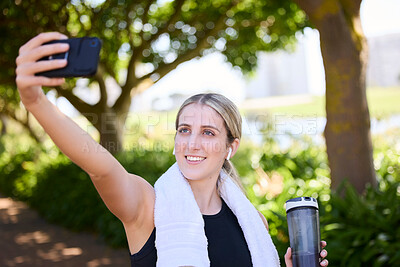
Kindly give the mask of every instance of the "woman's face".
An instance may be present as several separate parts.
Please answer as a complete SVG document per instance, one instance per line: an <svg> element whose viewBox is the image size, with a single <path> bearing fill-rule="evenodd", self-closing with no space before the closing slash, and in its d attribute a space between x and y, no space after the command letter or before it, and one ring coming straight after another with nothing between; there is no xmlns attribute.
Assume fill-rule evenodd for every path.
<svg viewBox="0 0 400 267"><path fill-rule="evenodd" d="M213 109L206 105L194 103L185 107L182 111L178 119L178 127L175 139L175 154L178 165L181 171L186 178L190 180L210 179L217 178L228 153L227 142L227 134L222 117Z"/></svg>

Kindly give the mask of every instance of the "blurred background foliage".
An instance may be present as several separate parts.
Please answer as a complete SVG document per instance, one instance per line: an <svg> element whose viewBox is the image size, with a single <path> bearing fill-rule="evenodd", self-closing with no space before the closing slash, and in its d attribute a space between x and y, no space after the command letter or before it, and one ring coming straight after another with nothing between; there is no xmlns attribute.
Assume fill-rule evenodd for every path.
<svg viewBox="0 0 400 267"><path fill-rule="evenodd" d="M358 195L348 183L343 183L341 189L331 193L329 173L324 145L317 145L306 137L293 137L291 145L283 150L271 134L265 133L263 144L259 145L244 139L238 152L232 160L240 173L247 195L251 201L266 217L269 223L270 233L283 261L283 256L289 244L284 204L286 200L300 196L312 196L318 199L320 210L321 231L322 239L328 241L329 260L331 266L395 266L400 256L400 230L398 226L400 221L400 145L395 137L400 134L399 129L374 137L375 151L375 168L379 181L379 188L368 188L365 195ZM96 233L112 246L123 247L127 246L124 230L120 221L109 212L95 190L87 174L68 160L50 141L39 145L26 135L2 135L0 141L0 189L1 193L26 202L48 220L62 225L76 231L88 231ZM152 184L175 161L171 148L168 144L174 136L147 136L139 129L136 134L130 134L131 142L139 142L147 144L118 154L117 158L128 171L142 176Z"/></svg>
<svg viewBox="0 0 400 267"><path fill-rule="evenodd" d="M1 1L0 6L0 35L0 83L15 89L15 60L18 55L18 49L32 37L42 32L57 31L71 37L96 36L103 40L103 46L97 75L90 79L86 89L94 87L100 97L88 101L74 94L76 79L68 79L66 83L59 87L45 89L54 89L58 96L63 96L84 116L90 121L100 134L100 143L113 154L119 152L123 147L123 132L132 97L148 88L182 63L194 58L217 52L223 53L230 64L246 73L252 71L257 63L256 53L260 51L273 51L279 49L292 50L296 42L296 34L300 34L308 24L305 13L289 0L281 1L260 0L232 1L227 0L187 1L119 0L101 1L89 0L55 1L18 0L14 1ZM10 94L8 98L2 99L3 94L0 95L0 114L12 114L17 107L18 96L7 89L0 88ZM111 89L121 92L116 100L110 100ZM29 126L25 119L21 119L22 125ZM106 80L114 80L113 87ZM113 119L102 119L104 114Z"/></svg>

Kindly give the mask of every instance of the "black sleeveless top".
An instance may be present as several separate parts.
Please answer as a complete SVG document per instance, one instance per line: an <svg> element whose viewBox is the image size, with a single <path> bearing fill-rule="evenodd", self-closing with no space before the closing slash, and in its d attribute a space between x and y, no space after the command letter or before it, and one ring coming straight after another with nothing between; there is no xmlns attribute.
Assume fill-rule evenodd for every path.
<svg viewBox="0 0 400 267"><path fill-rule="evenodd" d="M222 198L222 208L220 212L214 215L202 215L205 222L205 233L208 240L208 254L210 261L212 267L224 267L228 266L233 267L248 267L252 266L251 257L246 241L240 226L236 217L226 204ZM130 256L131 262L131 267L156 267L157 253L155 246L155 227L149 238L140 251Z"/></svg>

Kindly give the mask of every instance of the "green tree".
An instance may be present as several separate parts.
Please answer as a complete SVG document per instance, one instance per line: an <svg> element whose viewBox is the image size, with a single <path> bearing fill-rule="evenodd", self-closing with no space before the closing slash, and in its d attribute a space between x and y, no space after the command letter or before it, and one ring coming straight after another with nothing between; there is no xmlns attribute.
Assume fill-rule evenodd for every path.
<svg viewBox="0 0 400 267"><path fill-rule="evenodd" d="M11 119L19 124L24 127L28 133L35 141L40 142L42 138L34 130L31 126L29 113L25 110L19 108L18 93L15 89L14 80L11 80L10 85L4 82L0 87L0 125L1 129L0 131L0 135L6 134L8 125L8 119ZM5 79L11 78L9 77Z"/></svg>
<svg viewBox="0 0 400 267"><path fill-rule="evenodd" d="M296 5L288 1L249 0L243 1L217 0L136 1L122 0L100 1L18 1L2 2L1 9L3 14L0 24L2 35L0 46L1 55L0 62L2 84L13 80L13 71L18 48L35 34L44 31L59 31L71 37L78 37L90 35L100 37L104 42L97 74L90 80L90 84L96 84L100 95L96 104L89 104L74 94L75 79L71 79L62 87L54 88L59 95L64 97L84 116L91 122L100 133L100 143L113 153L121 151L123 142L122 138L124 126L131 104L132 97L144 90L174 69L181 63L214 51L220 51L226 55L227 60L244 71L250 71L256 64L256 51L269 51L281 48L290 48L295 42L295 33L305 27L306 16ZM111 104L108 98L109 94L105 78L114 79L121 89L118 99Z"/></svg>
<svg viewBox="0 0 400 267"><path fill-rule="evenodd" d="M365 79L367 56L367 45L361 29L359 12L361 0L294 0L297 5L290 1L262 0L230 1L226 0L206 1L185 0L165 1L143 1L113 0L104 2L94 1L18 1L4 1L0 4L2 13L0 24L1 37L0 44L0 79L2 85L9 85L13 83L14 62L19 46L39 32L53 30L60 31L72 37L89 35L98 36L103 40L103 49L98 73L89 84L97 84L100 96L96 104L88 104L73 93L74 80L70 79L66 85L55 89L59 95L64 97L93 124L100 133L100 142L113 153L120 151L122 147L123 128L133 96L147 88L183 62L214 51L220 51L226 55L227 60L244 71L250 71L256 64L256 52L290 48L295 41L294 34L305 27L308 21L320 32L321 46L326 76L326 102L327 122L325 134L333 188L337 187L346 177L361 193L367 183L376 184L372 155L372 147L370 137L370 122L365 90ZM105 80L108 76L120 84L121 94L114 103L109 103ZM5 106L10 111L13 107L7 106L7 101L1 101L0 112Z"/></svg>
<svg viewBox="0 0 400 267"><path fill-rule="evenodd" d="M359 193L363 193L366 184L376 185L376 175L374 169L372 154L372 145L370 131L370 119L366 95L366 70L368 58L368 50L365 36L362 31L360 19L360 8L361 0L295 0L308 16L310 22L319 32L326 79L326 102L327 124L324 131L332 180L332 188L336 189L344 179L348 179Z"/></svg>

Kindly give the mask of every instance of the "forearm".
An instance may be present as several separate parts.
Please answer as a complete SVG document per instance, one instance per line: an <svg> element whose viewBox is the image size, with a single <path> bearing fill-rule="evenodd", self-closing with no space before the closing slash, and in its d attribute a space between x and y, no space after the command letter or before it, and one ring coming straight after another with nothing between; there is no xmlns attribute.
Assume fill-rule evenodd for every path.
<svg viewBox="0 0 400 267"><path fill-rule="evenodd" d="M99 144L86 132L81 128L71 119L60 111L55 105L50 102L44 94L43 94L37 102L27 108L40 124L46 132L63 153L71 159L75 163L92 176L97 176L101 177L107 175L118 163L116 159L104 148Z"/></svg>
<svg viewBox="0 0 400 267"><path fill-rule="evenodd" d="M61 85L66 81L62 78L53 78L34 75L38 73L61 68L66 66L68 62L64 59L39 60L44 57L68 51L69 46L61 43L47 44L49 41L66 39L66 36L56 32L47 32L34 37L21 47L17 58L16 81L21 100L27 109L34 116L61 151L90 175L96 188L106 204L113 213L124 222L132 222L140 215L143 199L143 193L146 189L153 199L151 192L152 187L142 178L128 173L118 161L86 132L48 100L42 90L42 86L52 87Z"/></svg>

